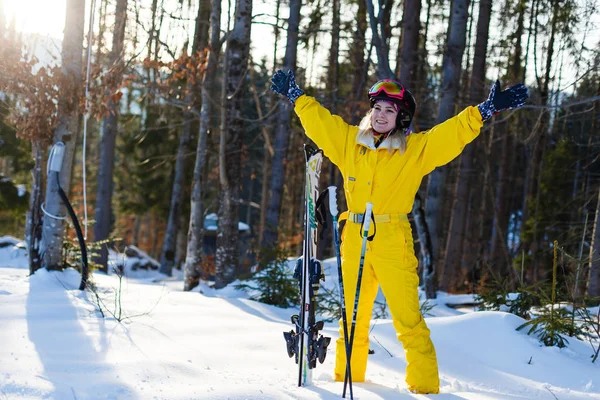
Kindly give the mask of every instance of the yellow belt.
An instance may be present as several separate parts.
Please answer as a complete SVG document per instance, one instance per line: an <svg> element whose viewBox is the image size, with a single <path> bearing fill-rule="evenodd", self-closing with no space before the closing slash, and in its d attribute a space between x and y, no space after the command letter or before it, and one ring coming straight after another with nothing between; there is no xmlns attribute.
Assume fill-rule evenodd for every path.
<svg viewBox="0 0 600 400"><path fill-rule="evenodd" d="M375 223L405 222L408 222L408 218L407 214L379 214L374 216ZM347 211L340 214L339 221L346 220L350 222L357 223L362 223L363 219L363 214L359 214Z"/></svg>

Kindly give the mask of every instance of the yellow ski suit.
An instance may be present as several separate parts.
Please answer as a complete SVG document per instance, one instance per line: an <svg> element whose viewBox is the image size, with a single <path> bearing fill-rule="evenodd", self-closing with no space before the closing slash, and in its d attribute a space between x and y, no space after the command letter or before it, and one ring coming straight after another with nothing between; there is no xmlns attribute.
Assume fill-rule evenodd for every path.
<svg viewBox="0 0 600 400"><path fill-rule="evenodd" d="M368 243L364 264L351 362L353 382L364 382L369 346L368 334L373 305L379 284L388 303L397 335L405 350L407 363L406 380L409 390L419 393L439 393L439 383L437 361L429 330L420 312L418 292L417 260L415 256L411 228L406 216L412 209L414 199L423 177L437 167L449 162L460 154L465 145L477 137L483 122L477 107L469 107L456 116L423 133L413 133L407 137L406 151L402 155L397 148L389 151L390 142L388 138L376 149L372 137L357 137L358 127L346 124L339 116L333 115L312 97L303 95L295 101L295 110L307 135L323 150L325 155L339 168L344 179L344 187L349 213L364 214L367 201L373 202L373 214L383 223L377 222L375 239ZM359 224L349 219L343 231L341 248L346 308L349 326L352 315L362 240ZM336 345L335 379L343 382L346 368L342 321L340 318L340 337Z"/></svg>

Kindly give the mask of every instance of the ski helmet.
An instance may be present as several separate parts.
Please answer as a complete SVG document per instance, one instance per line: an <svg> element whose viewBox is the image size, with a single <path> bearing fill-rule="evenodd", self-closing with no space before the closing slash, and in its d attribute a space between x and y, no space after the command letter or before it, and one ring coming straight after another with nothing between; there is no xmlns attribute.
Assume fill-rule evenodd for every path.
<svg viewBox="0 0 600 400"><path fill-rule="evenodd" d="M396 120L396 128L407 129L409 127L416 110L416 102L413 96L400 82L389 79L385 79L377 82L369 89L368 94L370 102L370 107L373 108L377 100L386 100L398 105L399 111Z"/></svg>

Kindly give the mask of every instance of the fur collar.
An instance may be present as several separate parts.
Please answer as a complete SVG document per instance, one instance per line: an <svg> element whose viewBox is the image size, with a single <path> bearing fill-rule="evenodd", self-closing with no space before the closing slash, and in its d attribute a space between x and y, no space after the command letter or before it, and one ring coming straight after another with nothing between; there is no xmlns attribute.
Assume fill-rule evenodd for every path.
<svg viewBox="0 0 600 400"><path fill-rule="evenodd" d="M356 143L372 150L387 149L395 149L400 150L401 146L401 142L397 135L400 134L397 132L392 135L385 138L378 148L375 147L374 135L370 132L365 130L359 130L356 137Z"/></svg>

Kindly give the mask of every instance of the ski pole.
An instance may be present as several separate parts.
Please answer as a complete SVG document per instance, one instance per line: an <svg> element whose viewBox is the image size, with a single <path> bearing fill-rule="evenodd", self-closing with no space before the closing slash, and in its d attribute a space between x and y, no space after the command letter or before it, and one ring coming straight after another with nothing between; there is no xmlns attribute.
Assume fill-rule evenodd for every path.
<svg viewBox="0 0 600 400"><path fill-rule="evenodd" d="M351 357L355 330L359 299L363 268L367 242L369 236L368 234L370 226L373 203L367 201L366 206L366 210L363 219L363 224L362 243L358 274L352 319L352 323L349 341L349 352L348 359ZM346 393L346 389L349 377L350 370L347 366L347 370L345 375L343 392L342 397L344 398Z"/></svg>
<svg viewBox="0 0 600 400"><path fill-rule="evenodd" d="M344 289L342 274L342 268L340 250L340 243L338 227L338 214L336 192L336 186L328 186L329 194L329 208L333 218L334 245L336 254L338 275L339 291L341 306L345 350L346 354L346 369L348 376L350 399L353 399L352 381L350 359L350 349L348 339L347 316L346 311Z"/></svg>

